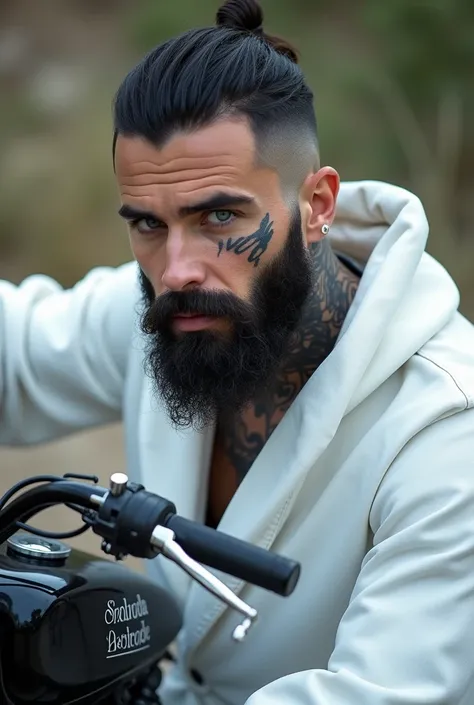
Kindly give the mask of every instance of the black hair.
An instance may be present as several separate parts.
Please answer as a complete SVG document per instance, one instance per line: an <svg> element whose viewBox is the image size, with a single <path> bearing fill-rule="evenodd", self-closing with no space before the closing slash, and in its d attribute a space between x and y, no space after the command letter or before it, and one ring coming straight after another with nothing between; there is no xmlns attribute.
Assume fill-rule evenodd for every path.
<svg viewBox="0 0 474 705"><path fill-rule="evenodd" d="M113 154L118 135L142 137L159 148L177 132L199 129L225 117L244 117L248 120L258 147L258 158L268 162L268 151L275 145L287 162L289 154L301 165L301 157L311 155L314 167L317 157L317 129L312 93L298 64L297 52L287 41L264 33L262 9L256 0L227 0L216 13L217 26L190 30L157 46L127 75L117 91L114 102L114 129ZM295 149L295 142L302 146Z"/></svg>

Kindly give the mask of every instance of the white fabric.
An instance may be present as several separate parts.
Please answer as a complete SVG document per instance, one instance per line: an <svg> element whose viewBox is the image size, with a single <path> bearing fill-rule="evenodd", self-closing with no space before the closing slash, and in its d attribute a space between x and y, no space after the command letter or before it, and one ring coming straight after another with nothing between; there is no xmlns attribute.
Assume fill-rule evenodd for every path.
<svg viewBox="0 0 474 705"><path fill-rule="evenodd" d="M242 645L230 638L239 617L161 558L148 564L151 576L173 589L186 615L179 641L179 663L166 677L160 693L166 705L473 705L474 657L474 329L458 312L458 290L444 269L425 252L428 226L420 201L407 191L379 182L343 183L331 236L335 249L363 263L364 275L336 347L305 386L255 462L224 515L219 529L295 558L302 563L302 577L294 595L285 599L226 577L226 582L261 613L259 620ZM143 371L142 342L135 324L139 293L134 262L117 269L98 268L68 292L43 275L29 278L19 287L0 283L2 444L40 443L80 429L124 418L130 476L175 502L180 513L202 521L213 433L174 432ZM198 686L189 674L191 669L199 670L205 683Z"/></svg>

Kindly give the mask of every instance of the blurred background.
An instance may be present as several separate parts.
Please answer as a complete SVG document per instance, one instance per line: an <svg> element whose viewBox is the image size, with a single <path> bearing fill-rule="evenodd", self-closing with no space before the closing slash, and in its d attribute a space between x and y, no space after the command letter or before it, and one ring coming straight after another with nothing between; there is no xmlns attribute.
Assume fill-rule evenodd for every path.
<svg viewBox="0 0 474 705"><path fill-rule="evenodd" d="M31 273L49 274L67 288L96 265L117 265L129 259L127 233L117 216L118 200L111 162L111 101L124 74L155 44L188 28L213 24L219 0L19 0L0 0L0 277L17 283ZM382 179L411 189L423 200L431 225L429 250L453 275L461 291L463 313L474 321L474 22L474 0L262 0L266 31L287 37L300 49L302 66L314 90L323 163L336 167L343 180ZM0 493L23 476L44 472L93 472L105 482L110 472L124 469L121 427L90 432L45 447L23 450L0 449ZM55 509L37 520L39 526L70 529L75 527L73 514ZM74 544L98 552L100 541L94 536L75 539Z"/></svg>

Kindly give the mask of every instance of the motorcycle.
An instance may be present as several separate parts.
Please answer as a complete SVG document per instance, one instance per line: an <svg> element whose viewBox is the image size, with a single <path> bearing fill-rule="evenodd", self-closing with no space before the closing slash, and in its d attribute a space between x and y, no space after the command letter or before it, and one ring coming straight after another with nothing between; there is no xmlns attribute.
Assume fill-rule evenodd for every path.
<svg viewBox="0 0 474 705"><path fill-rule="evenodd" d="M17 483L0 500L0 702L5 705L151 705L160 703L157 693L162 677L162 664L182 626L183 616L172 594L146 577L127 568L122 562L128 555L149 560L161 556L174 562L205 589L242 615L243 619L230 637L241 642L257 619L257 611L243 601L207 568L213 569L286 597L294 591L300 575L299 563L178 515L174 504L161 496L148 492L143 485L132 483L122 472L111 475L108 489L98 486L98 477L68 474L62 477L39 475ZM26 524L37 513L57 504L63 504L81 516L82 524L77 530L65 533L51 533ZM98 559L74 550L63 541L91 530L102 539L101 549L116 560Z"/></svg>

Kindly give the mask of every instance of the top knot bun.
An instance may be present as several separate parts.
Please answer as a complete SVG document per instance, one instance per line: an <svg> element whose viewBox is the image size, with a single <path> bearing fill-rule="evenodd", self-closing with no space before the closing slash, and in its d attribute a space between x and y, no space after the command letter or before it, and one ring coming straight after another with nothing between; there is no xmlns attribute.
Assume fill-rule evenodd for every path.
<svg viewBox="0 0 474 705"><path fill-rule="evenodd" d="M241 30L246 30L254 33L258 35L263 35L263 13L259 3L255 0L226 0L217 12L216 17L216 22L218 26L226 26Z"/></svg>
<svg viewBox="0 0 474 705"><path fill-rule="evenodd" d="M226 0L217 12L216 17L216 22L217 26L223 26L250 32L261 37L275 50L279 53L287 57L296 64L298 63L298 52L292 45L285 40L279 37L266 34L263 29L263 12L257 0Z"/></svg>

